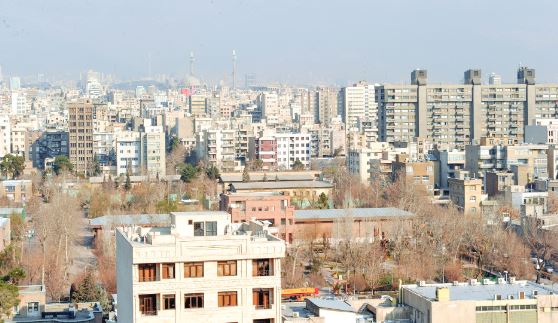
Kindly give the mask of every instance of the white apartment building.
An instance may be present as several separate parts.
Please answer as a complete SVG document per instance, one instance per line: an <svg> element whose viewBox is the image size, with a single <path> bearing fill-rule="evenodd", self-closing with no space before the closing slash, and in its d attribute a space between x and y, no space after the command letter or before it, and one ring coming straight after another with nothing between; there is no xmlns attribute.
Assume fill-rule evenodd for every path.
<svg viewBox="0 0 558 323"><path fill-rule="evenodd" d="M141 137L139 132L131 131L125 131L118 134L116 138L116 149L117 171L117 175L124 175L130 172L130 175L141 174Z"/></svg>
<svg viewBox="0 0 558 323"><path fill-rule="evenodd" d="M375 86L362 81L352 86L343 88L342 93L344 116L344 120L347 126L347 129L356 128L362 128L362 123L366 122L369 129L373 129L377 137L378 133L378 105L375 99Z"/></svg>
<svg viewBox="0 0 558 323"><path fill-rule="evenodd" d="M279 98L277 92L272 92L268 93L264 93L260 94L258 105L262 112L262 118L277 117L279 114Z"/></svg>
<svg viewBox="0 0 558 323"><path fill-rule="evenodd" d="M197 150L198 158L207 162L217 167L222 171L234 171L235 167L236 151L236 145L237 135L235 130L208 129L202 132L198 133L197 140Z"/></svg>
<svg viewBox="0 0 558 323"><path fill-rule="evenodd" d="M271 228L264 222L254 220L240 224L231 224L230 215L225 212L176 212L171 214L171 226L154 228L128 227L116 229L118 320L129 323L145 323L198 322L279 323L281 319L281 259L285 254L285 242L272 235L276 228Z"/></svg>
<svg viewBox="0 0 558 323"><path fill-rule="evenodd" d="M2 157L7 154L11 154L11 125L9 116L5 115L0 115L0 157Z"/></svg>
<svg viewBox="0 0 558 323"><path fill-rule="evenodd" d="M299 160L307 169L310 165L310 159L311 153L310 151L311 135L306 133L282 133L273 135L277 140L277 164L279 168L291 169L296 160Z"/></svg>
<svg viewBox="0 0 558 323"><path fill-rule="evenodd" d="M349 150L346 161L346 164L350 173L358 176L362 183L369 183L372 178L376 178L382 171L379 162L383 161L387 163L386 168L391 168L391 160L388 159L387 153L391 148L388 142L376 142L365 148L353 149ZM378 164L371 161L378 160Z"/></svg>

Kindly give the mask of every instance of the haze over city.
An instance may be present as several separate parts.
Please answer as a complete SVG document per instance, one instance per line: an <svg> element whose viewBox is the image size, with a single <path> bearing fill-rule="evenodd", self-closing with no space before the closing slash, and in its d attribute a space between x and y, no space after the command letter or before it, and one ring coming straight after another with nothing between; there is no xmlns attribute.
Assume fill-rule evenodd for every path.
<svg viewBox="0 0 558 323"><path fill-rule="evenodd" d="M526 1L374 0L209 0L0 0L0 323L476 323L558 323L558 83L557 0Z"/></svg>
<svg viewBox="0 0 558 323"><path fill-rule="evenodd" d="M77 79L80 72L92 69L128 79L148 76L148 58L151 54L152 75L164 74L182 77L187 73L187 57L191 51L195 52L197 74L206 82L216 84L221 80L230 80L231 52L236 49L238 56L238 74L255 73L261 82L277 82L301 84L334 84L343 85L363 79L379 82L408 82L408 71L417 68L427 68L431 82L460 82L461 72L467 68L480 68L486 73L495 72L503 76L503 82L514 82L516 68L521 64L537 68L537 79L542 82L558 82L558 63L553 57L558 45L553 39L558 32L555 16L558 3L552 0L538 1L449 1L435 0L413 1L294 1L143 1L91 1L39 0L21 1L5 0L0 3L0 38L2 42L0 61L6 75L32 76L39 73L69 79Z"/></svg>

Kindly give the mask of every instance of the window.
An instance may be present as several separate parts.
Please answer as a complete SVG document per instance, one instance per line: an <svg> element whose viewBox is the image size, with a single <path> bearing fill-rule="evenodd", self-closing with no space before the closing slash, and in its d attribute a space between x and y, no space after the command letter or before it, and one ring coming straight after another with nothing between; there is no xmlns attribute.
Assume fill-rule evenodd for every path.
<svg viewBox="0 0 558 323"><path fill-rule="evenodd" d="M140 311L143 315L157 315L156 304L156 295L154 294L151 294L147 295L139 295Z"/></svg>
<svg viewBox="0 0 558 323"><path fill-rule="evenodd" d="M27 310L28 314L37 313L39 310L39 302L28 302L27 305Z"/></svg>
<svg viewBox="0 0 558 323"><path fill-rule="evenodd" d="M257 276L272 276L273 274L273 259L257 259L252 261L252 273L254 277Z"/></svg>
<svg viewBox="0 0 558 323"><path fill-rule="evenodd" d="M219 292L218 295L218 306L221 307L233 306L237 306L237 292L235 291L229 291L227 292Z"/></svg>
<svg viewBox="0 0 558 323"><path fill-rule="evenodd" d="M168 295L163 295L163 309L167 310L174 309L176 308L175 295L170 294Z"/></svg>
<svg viewBox="0 0 558 323"><path fill-rule="evenodd" d="M219 261L218 264L218 276L236 276L237 274L237 261Z"/></svg>
<svg viewBox="0 0 558 323"><path fill-rule="evenodd" d="M194 236L204 236L204 222L194 222Z"/></svg>
<svg viewBox="0 0 558 323"><path fill-rule="evenodd" d="M173 263L166 263L162 264L162 278L165 279L174 279L175 277L175 264Z"/></svg>
<svg viewBox="0 0 558 323"><path fill-rule="evenodd" d="M204 304L204 294L200 293L196 293L198 294L185 294L184 297L185 305L184 305L186 309L195 308L202 308L204 307L203 302Z"/></svg>
<svg viewBox="0 0 558 323"><path fill-rule="evenodd" d="M470 202L475 202L476 200L476 196L471 196L469 199Z"/></svg>
<svg viewBox="0 0 558 323"><path fill-rule="evenodd" d="M272 304L273 304L273 289L253 289L253 305L254 305L256 309L270 309Z"/></svg>
<svg viewBox="0 0 558 323"><path fill-rule="evenodd" d="M155 281L156 279L156 264L140 264L138 265L139 277L139 281L142 282L148 282Z"/></svg>
<svg viewBox="0 0 558 323"><path fill-rule="evenodd" d="M203 262L192 262L188 263L184 263L184 277L186 278L203 277L204 275L204 266Z"/></svg>
<svg viewBox="0 0 558 323"><path fill-rule="evenodd" d="M205 222L206 228L206 236L216 236L217 234L217 222L215 221L207 221L209 222Z"/></svg>

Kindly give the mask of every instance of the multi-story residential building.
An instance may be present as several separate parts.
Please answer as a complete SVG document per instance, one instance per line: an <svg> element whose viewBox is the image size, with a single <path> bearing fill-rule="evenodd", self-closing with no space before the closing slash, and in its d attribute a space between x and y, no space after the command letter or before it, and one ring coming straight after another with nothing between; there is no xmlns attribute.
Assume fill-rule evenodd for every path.
<svg viewBox="0 0 558 323"><path fill-rule="evenodd" d="M558 310L554 305L558 300L558 291L550 287L527 281L518 281L511 276L508 282L502 277L496 282L485 279L480 283L474 278L468 283L427 284L423 282L412 285L402 285L400 292L400 301L404 307L410 307L410 321L420 323L444 323L448 322L463 323L501 322L544 323L557 321L558 315Z"/></svg>
<svg viewBox="0 0 558 323"><path fill-rule="evenodd" d="M514 185L514 177L513 173L507 172L491 171L485 172L484 184L485 190L488 196L492 198L499 195L504 194L507 187Z"/></svg>
<svg viewBox="0 0 558 323"><path fill-rule="evenodd" d="M189 98L189 111L191 115L196 117L201 116L205 116L207 112L206 105L206 97L202 95L191 95Z"/></svg>
<svg viewBox="0 0 558 323"><path fill-rule="evenodd" d="M117 134L116 139L116 161L117 171L116 175L123 175L127 174L132 175L136 175L141 174L141 133L134 131L125 131Z"/></svg>
<svg viewBox="0 0 558 323"><path fill-rule="evenodd" d="M229 214L225 212L198 212L171 213L171 227L149 228L128 227L116 229L118 319L130 323L206 322L273 323L281 320L281 265L280 260L285 254L285 242L271 234L276 230L257 220L239 224L231 223Z"/></svg>
<svg viewBox="0 0 558 323"><path fill-rule="evenodd" d="M535 70L523 67L517 71L517 84L491 85L481 85L481 70L469 70L464 73L464 85L443 84L439 85L427 85L427 70L414 70L411 76L411 85L384 84L377 87L376 94L380 112L380 140L390 142L398 140L410 141L414 137L426 138L439 145L439 148L460 147L477 142L483 137L492 136L505 136L522 142L524 125L533 125L536 118L552 118L557 115L558 107L556 103L558 96L558 84L535 84Z"/></svg>
<svg viewBox="0 0 558 323"><path fill-rule="evenodd" d="M57 156L64 156L69 157L69 133L65 131L51 130L45 130L36 141L32 143L30 155L33 162L33 167L41 169L45 169L45 161L54 159Z"/></svg>
<svg viewBox="0 0 558 323"><path fill-rule="evenodd" d="M466 156L465 169L476 177L484 178L486 172L490 170L499 170L497 171L511 170L513 165L527 165L529 174L533 178L548 178L548 167L547 146L543 144L514 144L515 142L509 139L503 138L481 138L480 144L466 146L465 152Z"/></svg>
<svg viewBox="0 0 558 323"><path fill-rule="evenodd" d="M386 160L389 164L389 168L391 168L391 161L386 158L386 152L391 149L390 145L385 142L377 142L366 148L354 149L349 150L346 161L349 172L359 177L362 183L368 183L373 180L378 179L382 174L382 170L379 164L372 162L374 159L379 161Z"/></svg>
<svg viewBox="0 0 558 323"><path fill-rule="evenodd" d="M98 129L98 124L106 122L105 118L107 117L106 110L106 106L101 104L96 104L89 100L68 103L69 119L68 123L69 131L69 141L70 149L69 154L70 160L74 166L74 171L86 175L91 173L94 166L93 157L94 159L93 144L93 131Z"/></svg>
<svg viewBox="0 0 558 323"><path fill-rule="evenodd" d="M319 122L321 124L326 126L330 125L332 119L337 117L340 113L339 104L339 99L340 93L338 88L328 87L318 87L316 92L317 98L317 108L315 116L315 122Z"/></svg>
<svg viewBox="0 0 558 323"><path fill-rule="evenodd" d="M7 154L11 154L11 125L9 116L5 115L1 115L3 116L0 116L0 157L2 157Z"/></svg>
<svg viewBox="0 0 558 323"><path fill-rule="evenodd" d="M310 166L310 155L311 157L310 144L311 138L310 134L304 133L279 133L274 135L277 141L277 165L286 169L291 169L297 160L301 162L305 169Z"/></svg>
<svg viewBox="0 0 558 323"><path fill-rule="evenodd" d="M277 92L266 92L262 93L258 96L258 106L261 112L261 117L269 120L273 117L277 117L279 114L279 100Z"/></svg>
<svg viewBox="0 0 558 323"><path fill-rule="evenodd" d="M400 176L404 176L407 182L418 184L422 184L430 194L434 193L436 178L436 174L434 170L434 162L422 160L410 160L407 154L398 154L392 164L392 176L394 179Z"/></svg>
<svg viewBox="0 0 558 323"><path fill-rule="evenodd" d="M151 126L149 127L145 127L145 131L140 133L141 141L141 162L142 166L146 171L147 175L155 177L162 177L166 175L166 156L165 135L161 126Z"/></svg>
<svg viewBox="0 0 558 323"><path fill-rule="evenodd" d="M262 161L262 170L271 170L276 169L277 165L277 138L270 136L263 136L256 139L256 158Z"/></svg>
<svg viewBox="0 0 558 323"><path fill-rule="evenodd" d="M375 99L375 90L374 85L370 85L363 81L362 81L352 86L343 88L341 92L342 103L344 112L343 119L346 125L347 129L356 128L363 129L363 123L367 124L368 130L376 134L376 139L377 141L378 129L378 106Z"/></svg>
<svg viewBox="0 0 558 323"><path fill-rule="evenodd" d="M202 132L198 133L197 144L197 152L198 158L207 162L217 167L222 171L234 171L236 163L236 130L213 129L209 129Z"/></svg>
<svg viewBox="0 0 558 323"><path fill-rule="evenodd" d="M478 179L462 178L451 178L448 180L449 190L449 195L451 202L466 214L479 214L481 211L480 205L483 197L482 194L482 180Z"/></svg>
<svg viewBox="0 0 558 323"><path fill-rule="evenodd" d="M12 202L20 204L24 204L29 200L32 195L32 184L31 180L6 180L1 182L0 183L0 198L5 198Z"/></svg>
<svg viewBox="0 0 558 323"><path fill-rule="evenodd" d="M554 144L558 143L558 119L546 119L536 118L533 125L529 125L525 126L525 135L524 142L528 143L539 144Z"/></svg>
<svg viewBox="0 0 558 323"><path fill-rule="evenodd" d="M112 165L116 158L116 147L117 133L113 132L93 132L93 152L95 157L101 166L105 166Z"/></svg>
<svg viewBox="0 0 558 323"><path fill-rule="evenodd" d="M17 155L25 157L27 159L28 155L27 146L27 130L23 128L19 127L13 127L11 130L11 153Z"/></svg>
<svg viewBox="0 0 558 323"><path fill-rule="evenodd" d="M456 178L457 172L464 169L465 165L465 152L460 150L436 150L432 151L437 159L439 175L437 185L442 189L448 189L448 179L452 178Z"/></svg>
<svg viewBox="0 0 558 323"><path fill-rule="evenodd" d="M281 239L289 243L293 243L294 225L294 206L290 205L291 196L273 192L235 193L222 194L221 205L221 210L226 211L231 215L231 219L233 223L239 223L248 221L253 218L262 221L269 221L271 225L278 228Z"/></svg>

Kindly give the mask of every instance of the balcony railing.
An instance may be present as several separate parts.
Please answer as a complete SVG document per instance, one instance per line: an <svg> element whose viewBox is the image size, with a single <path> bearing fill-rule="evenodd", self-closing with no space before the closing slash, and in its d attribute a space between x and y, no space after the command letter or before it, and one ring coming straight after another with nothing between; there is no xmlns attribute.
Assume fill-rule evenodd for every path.
<svg viewBox="0 0 558 323"><path fill-rule="evenodd" d="M142 310L142 315L147 316L156 316L157 314L157 310L144 310L143 312Z"/></svg>

